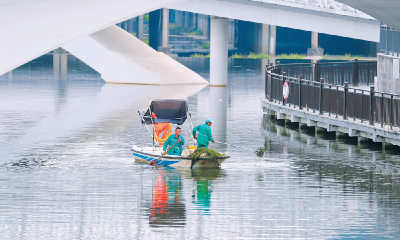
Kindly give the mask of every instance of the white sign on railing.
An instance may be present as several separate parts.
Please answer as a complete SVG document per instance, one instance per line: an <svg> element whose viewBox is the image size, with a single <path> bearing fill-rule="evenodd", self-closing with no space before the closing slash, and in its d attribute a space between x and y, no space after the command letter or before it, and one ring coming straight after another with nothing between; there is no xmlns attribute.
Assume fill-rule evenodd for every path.
<svg viewBox="0 0 400 240"><path fill-rule="evenodd" d="M393 59L393 78L395 79L399 79L399 59Z"/></svg>

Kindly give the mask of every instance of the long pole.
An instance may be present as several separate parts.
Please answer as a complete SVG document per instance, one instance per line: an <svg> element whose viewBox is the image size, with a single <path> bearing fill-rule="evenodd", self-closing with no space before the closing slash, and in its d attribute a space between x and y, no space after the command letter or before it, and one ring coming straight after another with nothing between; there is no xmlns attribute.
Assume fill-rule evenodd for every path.
<svg viewBox="0 0 400 240"><path fill-rule="evenodd" d="M155 161L152 160L149 164L150 165L156 165L157 161L158 161L166 154L167 154L168 150L168 147L166 152L165 150L165 153L161 153L163 154ZM175 144L181 141L180 140L179 138L170 148L174 147Z"/></svg>

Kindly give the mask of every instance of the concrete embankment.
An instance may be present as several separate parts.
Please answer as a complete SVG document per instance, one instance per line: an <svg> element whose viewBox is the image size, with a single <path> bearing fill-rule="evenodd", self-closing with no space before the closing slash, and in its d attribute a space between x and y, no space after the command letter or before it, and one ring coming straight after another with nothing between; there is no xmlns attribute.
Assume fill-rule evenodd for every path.
<svg viewBox="0 0 400 240"><path fill-rule="evenodd" d="M300 109L293 106L283 105L280 103L270 102L263 94L260 98L262 108L265 114L273 115L278 119L285 119L290 121L299 123L299 128L308 127L315 127L315 131L320 132L318 131L336 132L337 136L342 136L357 137L359 142L369 141L370 138L374 142L381 142L383 148L395 145L400 146L400 127L393 127L376 123L370 125L369 121L363 121L351 118L343 119L343 116L338 116L334 114L325 113L321 114L317 111L313 112L312 110L308 111L307 109Z"/></svg>

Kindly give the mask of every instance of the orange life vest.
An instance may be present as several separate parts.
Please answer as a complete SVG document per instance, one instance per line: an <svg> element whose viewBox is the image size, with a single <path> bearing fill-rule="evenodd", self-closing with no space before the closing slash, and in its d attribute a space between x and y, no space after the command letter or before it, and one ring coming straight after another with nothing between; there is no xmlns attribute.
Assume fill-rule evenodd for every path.
<svg viewBox="0 0 400 240"><path fill-rule="evenodd" d="M158 143L162 146L167 139L172 133L172 128L170 124L168 123L154 123L153 131L153 135L156 140L157 138Z"/></svg>

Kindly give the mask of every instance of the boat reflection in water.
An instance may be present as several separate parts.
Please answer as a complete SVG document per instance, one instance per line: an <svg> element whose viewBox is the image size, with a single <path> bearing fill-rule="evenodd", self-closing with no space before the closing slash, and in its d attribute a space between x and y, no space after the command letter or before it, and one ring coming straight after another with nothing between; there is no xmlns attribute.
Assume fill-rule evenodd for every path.
<svg viewBox="0 0 400 240"><path fill-rule="evenodd" d="M194 204L196 205L203 215L209 215L210 211L212 190L213 181L219 178L226 176L220 168L199 168L190 170L188 169L171 169L155 170L155 176L153 179L153 185L150 212L149 215L149 224L153 227L183 227L186 223L186 208L185 201L183 198L183 183L192 189L196 189L194 194L192 195ZM196 181L191 181L192 179Z"/></svg>
<svg viewBox="0 0 400 240"><path fill-rule="evenodd" d="M182 183L181 176L180 172L176 171L164 171L160 170L156 172L155 182L153 185L152 198L150 212L150 226L157 227L167 226L168 227L174 226L177 227L181 227L185 225L186 213L185 205L183 201L181 201L182 195Z"/></svg>
<svg viewBox="0 0 400 240"><path fill-rule="evenodd" d="M213 181L219 178L226 176L220 168L205 168L203 169L200 168L191 170L191 176L196 182L196 194L192 195L194 204L197 205L199 210L203 210L203 215L208 215L210 211L211 202L212 186Z"/></svg>

